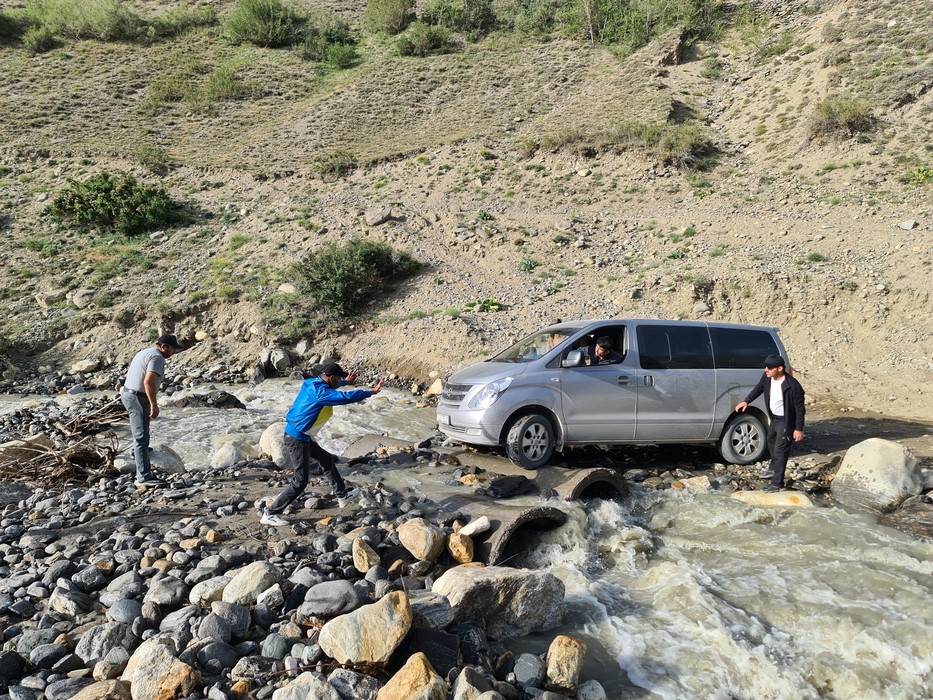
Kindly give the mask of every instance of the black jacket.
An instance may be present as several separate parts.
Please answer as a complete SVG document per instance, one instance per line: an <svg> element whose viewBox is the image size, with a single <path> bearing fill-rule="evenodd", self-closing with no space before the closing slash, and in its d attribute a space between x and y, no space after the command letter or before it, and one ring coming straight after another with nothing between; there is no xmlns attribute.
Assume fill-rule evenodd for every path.
<svg viewBox="0 0 933 700"><path fill-rule="evenodd" d="M792 437L793 431L798 430L803 431L805 417L804 390L800 383L789 374L785 374L782 391L785 415L785 431L788 437ZM770 402L771 381L764 372L757 385L753 388L745 399L745 403L751 403L754 399L763 394L766 409L770 418L771 416Z"/></svg>

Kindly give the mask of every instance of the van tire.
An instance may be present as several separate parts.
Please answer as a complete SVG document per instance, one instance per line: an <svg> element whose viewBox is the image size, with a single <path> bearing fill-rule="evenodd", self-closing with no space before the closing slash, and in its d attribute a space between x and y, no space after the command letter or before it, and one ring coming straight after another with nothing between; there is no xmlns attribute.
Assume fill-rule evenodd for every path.
<svg viewBox="0 0 933 700"><path fill-rule="evenodd" d="M506 450L509 457L513 462L526 469L535 470L545 465L553 454L555 446L555 439L553 426L547 418L539 414L530 414L520 418L513 424L508 433L506 443Z"/></svg>
<svg viewBox="0 0 933 700"><path fill-rule="evenodd" d="M719 442L719 452L726 462L739 465L747 465L761 460L764 456L767 446L767 432L765 426L756 416L744 413L734 418L726 425Z"/></svg>

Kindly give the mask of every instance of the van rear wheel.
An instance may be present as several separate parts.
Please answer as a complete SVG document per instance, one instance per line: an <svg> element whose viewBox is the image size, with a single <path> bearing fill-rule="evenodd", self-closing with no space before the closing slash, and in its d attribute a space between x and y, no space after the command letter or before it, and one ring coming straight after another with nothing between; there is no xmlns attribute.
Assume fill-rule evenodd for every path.
<svg viewBox="0 0 933 700"><path fill-rule="evenodd" d="M507 435L506 450L510 459L521 467L532 470L537 469L545 465L553 454L555 446L554 430L550 421L545 417L539 414L531 414L522 417L513 424Z"/></svg>
<svg viewBox="0 0 933 700"><path fill-rule="evenodd" d="M767 448L766 430L761 421L753 415L745 414L740 414L728 423L721 436L719 446L719 452L726 461L733 464L744 465L753 463L762 459Z"/></svg>

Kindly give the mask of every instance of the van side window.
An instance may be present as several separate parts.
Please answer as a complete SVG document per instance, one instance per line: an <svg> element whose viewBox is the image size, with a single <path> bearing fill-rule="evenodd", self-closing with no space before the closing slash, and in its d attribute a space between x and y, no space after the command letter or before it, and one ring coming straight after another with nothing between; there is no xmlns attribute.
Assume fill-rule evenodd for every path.
<svg viewBox="0 0 933 700"><path fill-rule="evenodd" d="M761 369L763 359L772 354L781 354L771 334L766 331L746 329L720 328L711 327L710 331L713 347L716 368L731 368L742 369L746 368Z"/></svg>
<svg viewBox="0 0 933 700"><path fill-rule="evenodd" d="M645 369L711 369L713 365L713 358L707 329L703 327L678 326L644 325L637 328L636 333L641 367Z"/></svg>

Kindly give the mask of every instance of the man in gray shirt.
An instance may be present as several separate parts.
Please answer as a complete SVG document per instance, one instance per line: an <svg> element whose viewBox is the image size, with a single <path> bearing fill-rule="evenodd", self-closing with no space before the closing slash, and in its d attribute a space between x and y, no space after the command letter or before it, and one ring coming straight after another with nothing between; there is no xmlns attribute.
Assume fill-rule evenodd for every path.
<svg viewBox="0 0 933 700"><path fill-rule="evenodd" d="M157 401L158 386L164 373L164 361L183 349L173 334L164 334L156 340L154 347L144 349L137 354L132 361L128 370L121 399L128 412L133 441L137 485L148 486L162 485L166 482L152 472L149 455L150 429L150 420L159 416L160 411Z"/></svg>

